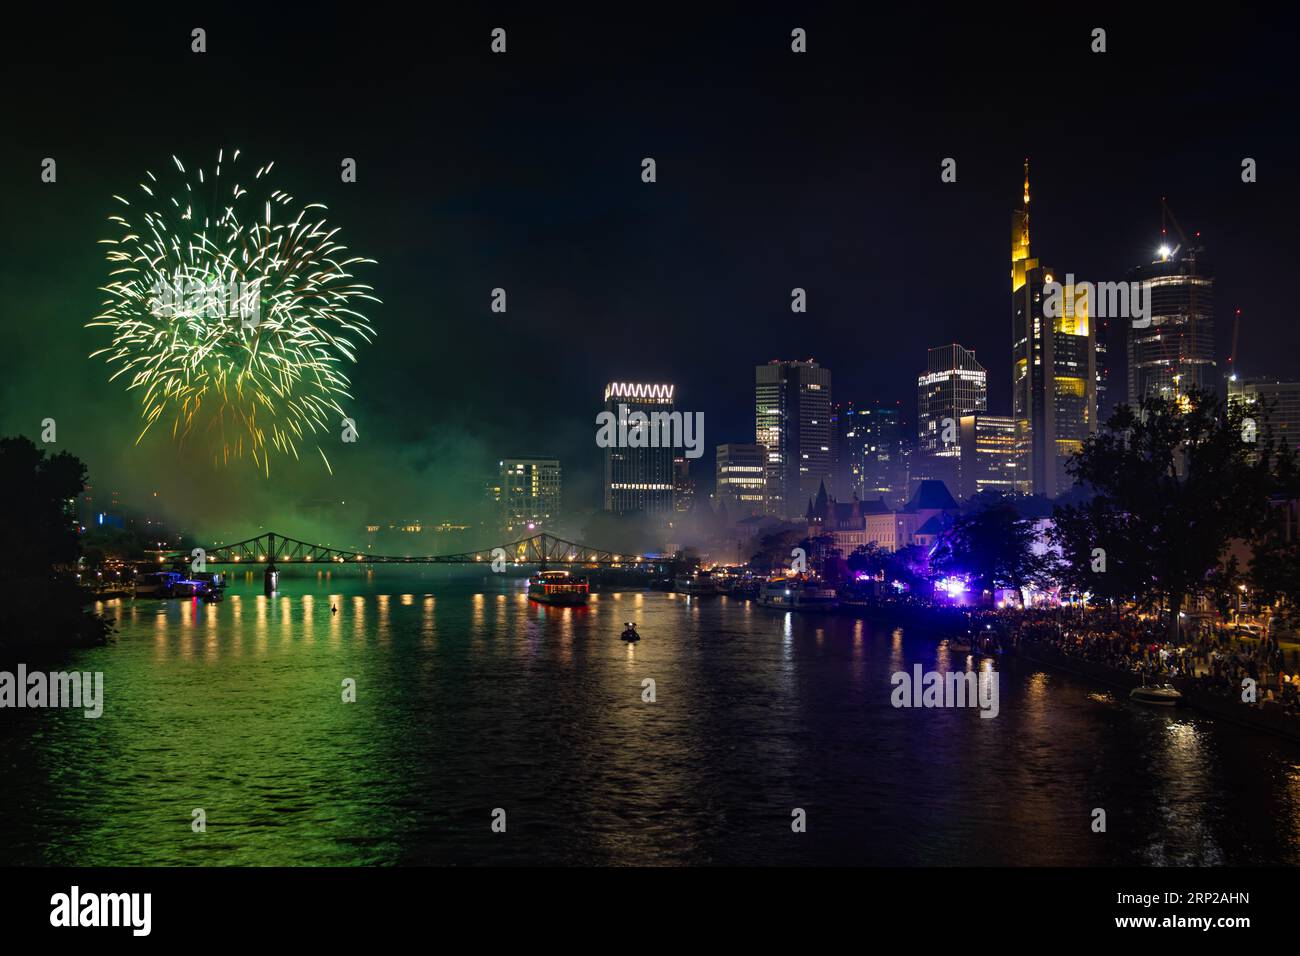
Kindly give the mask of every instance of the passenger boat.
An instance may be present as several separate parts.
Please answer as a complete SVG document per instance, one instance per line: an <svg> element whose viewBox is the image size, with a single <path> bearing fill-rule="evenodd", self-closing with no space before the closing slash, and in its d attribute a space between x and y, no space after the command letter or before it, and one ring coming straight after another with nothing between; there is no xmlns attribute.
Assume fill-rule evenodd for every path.
<svg viewBox="0 0 1300 956"><path fill-rule="evenodd" d="M135 597L171 597L176 583L181 580L181 575L176 572L161 571L143 574L138 576L135 582Z"/></svg>
<svg viewBox="0 0 1300 956"><path fill-rule="evenodd" d="M1168 683L1161 685L1145 685L1133 688L1130 693L1130 699L1136 702L1164 706L1176 706L1182 699L1182 693Z"/></svg>
<svg viewBox="0 0 1300 956"><path fill-rule="evenodd" d="M674 579L674 589L677 593L700 596L705 595L711 595L719 593L719 583L711 571L696 571L679 575Z"/></svg>
<svg viewBox="0 0 1300 956"><path fill-rule="evenodd" d="M589 586L586 579L574 577L567 571L541 571L529 579L528 590L529 599L540 603L561 606L586 605L589 598Z"/></svg>
<svg viewBox="0 0 1300 956"><path fill-rule="evenodd" d="M794 578L779 578L769 580L763 583L759 590L757 601L762 606L788 610L813 611L824 611L833 610L839 605L836 589L824 587L823 583L814 579Z"/></svg>

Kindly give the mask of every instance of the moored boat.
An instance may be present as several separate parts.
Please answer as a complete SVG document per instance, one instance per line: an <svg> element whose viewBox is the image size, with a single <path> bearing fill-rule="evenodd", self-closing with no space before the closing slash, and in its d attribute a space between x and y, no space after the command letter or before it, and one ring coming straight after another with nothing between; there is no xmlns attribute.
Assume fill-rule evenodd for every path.
<svg viewBox="0 0 1300 956"><path fill-rule="evenodd" d="M679 574L674 581L674 590L678 593L698 596L715 594L719 593L719 584L711 571L696 571Z"/></svg>
<svg viewBox="0 0 1300 956"><path fill-rule="evenodd" d="M763 583L759 590L757 600L760 605L779 609L809 611L824 611L833 610L839 605L836 589L826 587L823 583L814 579L797 577L772 579Z"/></svg>
<svg viewBox="0 0 1300 956"><path fill-rule="evenodd" d="M1182 700L1182 693L1168 683L1161 685L1143 685L1132 689L1130 693L1130 699L1136 702L1162 706L1175 706Z"/></svg>
<svg viewBox="0 0 1300 956"><path fill-rule="evenodd" d="M143 574L138 576L135 582L134 593L136 597L172 597L175 584L180 581L181 575L175 572L162 571Z"/></svg>

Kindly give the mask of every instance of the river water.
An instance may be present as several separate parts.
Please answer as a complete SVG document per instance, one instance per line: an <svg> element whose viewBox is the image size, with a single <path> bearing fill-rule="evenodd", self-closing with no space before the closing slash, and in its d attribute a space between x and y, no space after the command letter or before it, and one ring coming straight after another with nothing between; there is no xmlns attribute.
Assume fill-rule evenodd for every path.
<svg viewBox="0 0 1300 956"><path fill-rule="evenodd" d="M99 720L68 710L0 710L0 863L96 865L605 864L816 864L959 865L1300 863L1300 746L1231 725L1141 706L1077 678L1014 662L1000 666L998 716L983 720L976 709L892 707L893 672L976 667L923 633L907 633L846 616L794 616L723 597L695 598L659 593L600 593L586 609L552 609L527 601L523 580L405 569L307 571L287 569L276 597L262 596L260 576L237 575L222 604L138 599L105 602L101 609L120 626L115 644L63 656L45 668L103 671L106 702ZM633 646L619 640L626 620L637 620L644 640ZM1094 809L1105 810L1106 832L1093 832ZM356 702L342 700L348 679L355 681ZM807 829L794 833L795 810L802 810ZM646 678L654 680L654 702L643 700ZM201 808L207 831L191 825Z"/></svg>

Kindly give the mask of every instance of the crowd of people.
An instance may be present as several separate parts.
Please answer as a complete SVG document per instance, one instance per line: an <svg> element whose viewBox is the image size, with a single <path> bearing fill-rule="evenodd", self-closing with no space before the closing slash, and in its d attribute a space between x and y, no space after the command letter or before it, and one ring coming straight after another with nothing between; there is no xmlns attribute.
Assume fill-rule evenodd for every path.
<svg viewBox="0 0 1300 956"><path fill-rule="evenodd" d="M1080 614L1061 609L972 612L971 630L995 630L1010 648L1042 646L1068 656L1139 675L1148 683L1171 682L1249 701L1244 681L1253 680L1256 703L1275 702L1289 712L1300 713L1300 662L1295 651L1286 652L1274 637L1243 637L1226 628L1205 627L1180 635L1181 641L1170 641L1167 619L1116 616L1099 612Z"/></svg>

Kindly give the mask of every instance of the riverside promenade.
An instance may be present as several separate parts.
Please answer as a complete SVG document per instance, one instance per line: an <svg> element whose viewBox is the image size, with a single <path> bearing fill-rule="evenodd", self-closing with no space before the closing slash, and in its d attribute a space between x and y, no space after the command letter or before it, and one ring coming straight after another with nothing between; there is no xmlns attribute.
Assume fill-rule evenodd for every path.
<svg viewBox="0 0 1300 956"><path fill-rule="evenodd" d="M1235 641L1200 640L1177 646L1164 643L1160 625L1133 621L1115 622L1099 617L1093 620L1013 611L967 610L901 602L855 607L853 612L879 622L930 632L938 639L967 639L1011 667L1030 665L1063 671L1126 692L1145 683L1169 683L1183 694L1183 705L1197 712L1300 742L1300 672L1295 652L1286 644L1269 648L1257 640ZM1255 681L1255 702L1243 701L1243 680Z"/></svg>

